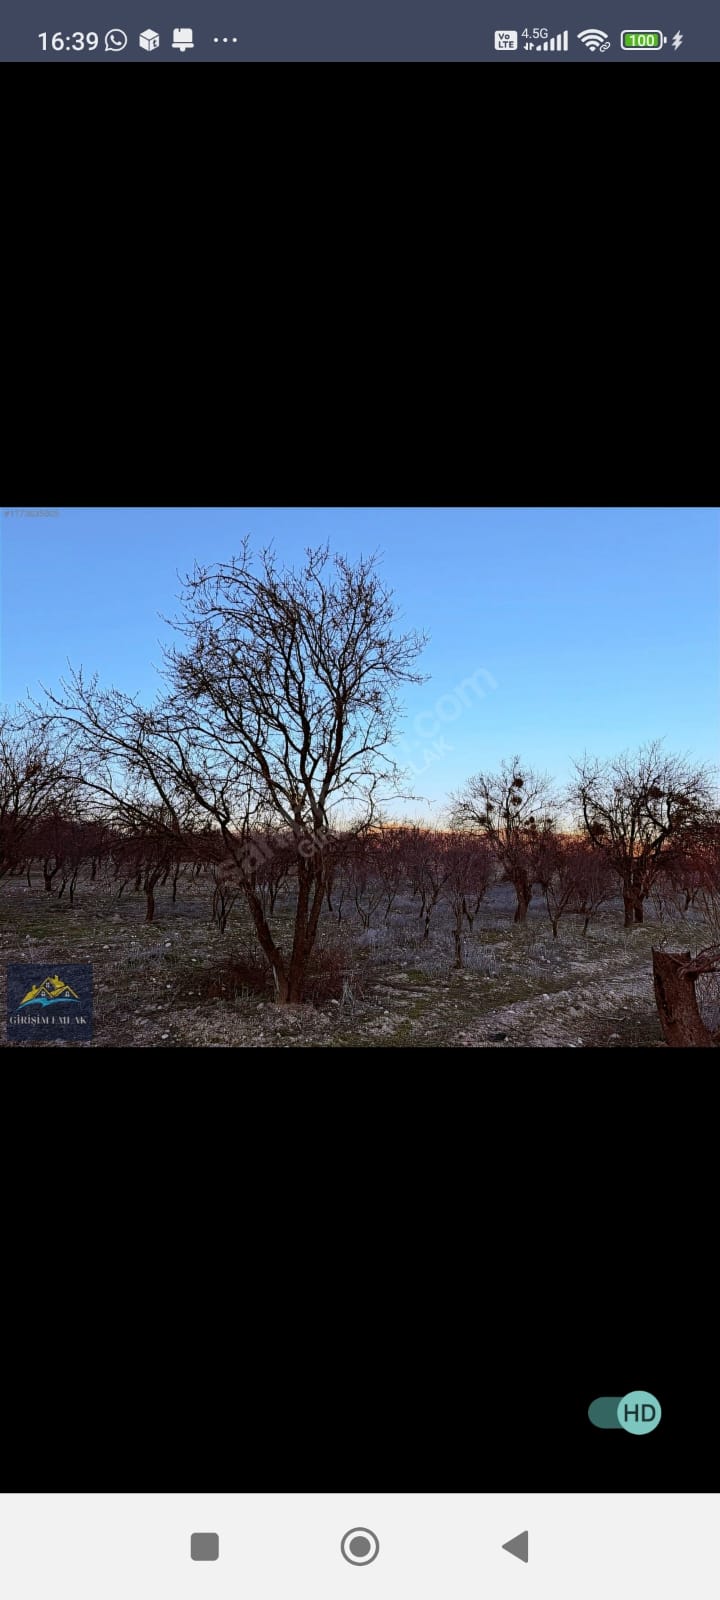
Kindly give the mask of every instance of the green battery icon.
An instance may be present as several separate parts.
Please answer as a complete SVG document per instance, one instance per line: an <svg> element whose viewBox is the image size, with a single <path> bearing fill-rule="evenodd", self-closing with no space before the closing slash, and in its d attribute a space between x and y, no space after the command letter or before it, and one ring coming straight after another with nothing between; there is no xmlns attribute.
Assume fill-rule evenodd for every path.
<svg viewBox="0 0 720 1600"><path fill-rule="evenodd" d="M658 30L623 30L620 37L621 48L625 50L661 50L668 37Z"/></svg>

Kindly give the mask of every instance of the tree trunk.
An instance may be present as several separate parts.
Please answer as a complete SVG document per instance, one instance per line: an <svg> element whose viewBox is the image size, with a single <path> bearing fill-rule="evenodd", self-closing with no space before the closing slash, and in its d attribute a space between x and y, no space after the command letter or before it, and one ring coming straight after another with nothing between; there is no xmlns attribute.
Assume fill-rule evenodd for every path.
<svg viewBox="0 0 720 1600"><path fill-rule="evenodd" d="M299 1003L302 999L302 989L309 952L307 945L307 937L305 928L296 925L287 982L287 998L286 1003L291 1004Z"/></svg>
<svg viewBox="0 0 720 1600"><path fill-rule="evenodd" d="M424 939L429 939L429 929L431 916L435 909L438 902L440 892L439 887L433 891L426 914Z"/></svg>
<svg viewBox="0 0 720 1600"><path fill-rule="evenodd" d="M588 927L591 920L589 914L585 918L583 927L582 932L583 936L587 936Z"/></svg>
<svg viewBox="0 0 720 1600"><path fill-rule="evenodd" d="M624 911L625 909L624 923L625 927L643 923L643 895L631 881L624 886L623 893Z"/></svg>
<svg viewBox="0 0 720 1600"><path fill-rule="evenodd" d="M397 894L397 890L395 890L388 901L384 922L387 924Z"/></svg>
<svg viewBox="0 0 720 1600"><path fill-rule="evenodd" d="M558 937L558 918L553 918L555 919L551 919L552 925L553 937L556 938Z"/></svg>
<svg viewBox="0 0 720 1600"><path fill-rule="evenodd" d="M45 869L43 869L44 883L45 891L51 893L52 893L52 874Z"/></svg>
<svg viewBox="0 0 720 1600"><path fill-rule="evenodd" d="M298 863L298 892L292 950L287 975L286 993L279 989L277 997L278 1003L297 1004L302 1002L307 969L314 948L319 920L325 895L326 883L322 858L318 856L312 862L302 861ZM368 927L371 913L367 914Z"/></svg>
<svg viewBox="0 0 720 1600"><path fill-rule="evenodd" d="M463 910L461 905L456 912L456 921L454 929L455 957L454 968L458 970L462 970L464 965L463 958L462 935L462 930Z"/></svg>
<svg viewBox="0 0 720 1600"><path fill-rule="evenodd" d="M146 889L146 923L152 923L154 916L155 903L154 894L152 889Z"/></svg>
<svg viewBox="0 0 720 1600"><path fill-rule="evenodd" d="M288 977L287 995L286 1004L301 1004L303 996L303 974L297 972L293 975Z"/></svg>
<svg viewBox="0 0 720 1600"><path fill-rule="evenodd" d="M641 897L640 899L635 891L624 891L623 895L624 909L625 913L624 918L624 926L629 927L634 925L643 923L643 902Z"/></svg>
<svg viewBox="0 0 720 1600"><path fill-rule="evenodd" d="M276 999L279 1004L287 1003L288 993L288 985L285 964L281 951L275 943L262 906L260 898L255 888L249 882L243 881L241 886L253 921L258 940L271 968L276 989Z"/></svg>
<svg viewBox="0 0 720 1600"><path fill-rule="evenodd" d="M713 1040L698 1011L695 987L697 974L689 973L682 975L680 969L692 960L689 952L683 954L669 953L652 949L655 997L662 1031L667 1045L676 1047L695 1046L712 1046Z"/></svg>
<svg viewBox="0 0 720 1600"><path fill-rule="evenodd" d="M311 905L311 890L313 886L313 876L310 864L301 860L298 864L298 891L292 949L288 972L288 989L286 1003L296 1004L301 1002L306 969L313 947L316 927L325 887L323 877L315 877L314 884L315 894ZM370 912L366 915L361 911L364 926L369 926Z"/></svg>
<svg viewBox="0 0 720 1600"><path fill-rule="evenodd" d="M513 921L518 923L526 921L529 906L532 895L532 886L524 880L519 880L514 882L517 899L517 904Z"/></svg>

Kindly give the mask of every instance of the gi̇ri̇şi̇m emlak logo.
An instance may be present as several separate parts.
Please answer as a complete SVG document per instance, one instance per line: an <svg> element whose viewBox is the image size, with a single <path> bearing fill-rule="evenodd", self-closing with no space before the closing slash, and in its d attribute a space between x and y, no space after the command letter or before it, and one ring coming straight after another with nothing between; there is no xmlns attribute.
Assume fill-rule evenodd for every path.
<svg viewBox="0 0 720 1600"><path fill-rule="evenodd" d="M72 988L57 975L45 978L41 984L33 986L24 997L16 1009L21 1010L24 1006L35 1005L47 1006L61 1002L66 1003L79 1003L79 997Z"/></svg>

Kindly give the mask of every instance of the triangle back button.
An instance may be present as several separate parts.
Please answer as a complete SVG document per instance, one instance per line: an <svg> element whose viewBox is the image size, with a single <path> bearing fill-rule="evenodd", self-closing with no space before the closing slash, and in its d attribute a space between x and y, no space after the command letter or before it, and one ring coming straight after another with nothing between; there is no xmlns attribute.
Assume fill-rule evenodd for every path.
<svg viewBox="0 0 720 1600"><path fill-rule="evenodd" d="M526 1530L503 1545L502 1548L527 1564L529 1558L529 1553L528 1548L529 1538L528 1531Z"/></svg>

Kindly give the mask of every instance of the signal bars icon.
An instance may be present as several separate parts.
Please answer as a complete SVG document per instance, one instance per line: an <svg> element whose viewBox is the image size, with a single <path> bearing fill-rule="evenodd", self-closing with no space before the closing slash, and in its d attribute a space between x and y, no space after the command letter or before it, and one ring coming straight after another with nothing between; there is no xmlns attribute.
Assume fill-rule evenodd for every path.
<svg viewBox="0 0 720 1600"><path fill-rule="evenodd" d="M568 33L567 29L561 33L540 43L527 42L524 46L524 50L534 50L538 52L569 51Z"/></svg>

